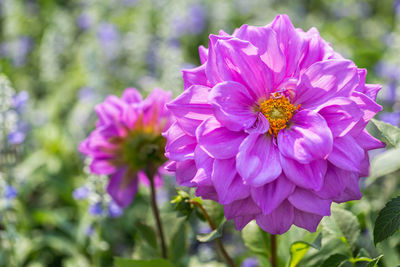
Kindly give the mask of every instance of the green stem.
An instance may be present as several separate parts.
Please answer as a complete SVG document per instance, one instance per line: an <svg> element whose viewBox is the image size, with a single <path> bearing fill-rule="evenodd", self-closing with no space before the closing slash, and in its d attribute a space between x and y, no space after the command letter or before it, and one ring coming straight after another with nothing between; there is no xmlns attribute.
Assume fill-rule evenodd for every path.
<svg viewBox="0 0 400 267"><path fill-rule="evenodd" d="M271 264L272 267L278 267L277 258L277 239L276 235L271 235L270 241L271 243L271 256L270 260Z"/></svg>
<svg viewBox="0 0 400 267"><path fill-rule="evenodd" d="M224 247L224 246L220 238L217 238L216 241L219 248L222 254L229 265L229 266L234 267L236 267L236 265L233 260L229 255ZM199 203L191 200L190 203L198 207L201 211L205 217L210 226L211 229L213 230L217 229L216 228L215 224L214 224L206 211L203 206Z"/></svg>
<svg viewBox="0 0 400 267"><path fill-rule="evenodd" d="M152 177L148 176L149 180L150 180L151 198L151 204L156 223L161 243L162 256L163 258L167 259L167 249L165 241L163 229L161 221L157 204L156 199L156 193L154 181L154 174Z"/></svg>

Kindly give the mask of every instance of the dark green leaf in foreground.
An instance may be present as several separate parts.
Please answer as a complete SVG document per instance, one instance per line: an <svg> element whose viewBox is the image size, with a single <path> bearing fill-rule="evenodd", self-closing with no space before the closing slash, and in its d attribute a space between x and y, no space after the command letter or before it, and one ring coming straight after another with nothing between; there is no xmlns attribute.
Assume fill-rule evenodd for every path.
<svg viewBox="0 0 400 267"><path fill-rule="evenodd" d="M337 267L341 265L342 263L348 259L348 256L341 254L334 254L325 260L321 266L322 267Z"/></svg>
<svg viewBox="0 0 400 267"><path fill-rule="evenodd" d="M399 229L400 225L400 197L396 197L388 202L385 206L380 212L375 222L374 231L374 241L375 245L380 242L384 240L395 233Z"/></svg>
<svg viewBox="0 0 400 267"><path fill-rule="evenodd" d="M396 146L400 144L400 129L387 123L374 119L371 120L377 128L385 138L391 145Z"/></svg>
<svg viewBox="0 0 400 267"><path fill-rule="evenodd" d="M115 257L114 260L114 265L117 267L172 267L172 264L168 261L164 259L141 260L136 260L123 258Z"/></svg>
<svg viewBox="0 0 400 267"><path fill-rule="evenodd" d="M223 220L217 228L217 229L214 230L207 234L198 234L196 237L199 242L209 242L214 240L222 236L223 226L224 226L226 222L226 218L223 219Z"/></svg>

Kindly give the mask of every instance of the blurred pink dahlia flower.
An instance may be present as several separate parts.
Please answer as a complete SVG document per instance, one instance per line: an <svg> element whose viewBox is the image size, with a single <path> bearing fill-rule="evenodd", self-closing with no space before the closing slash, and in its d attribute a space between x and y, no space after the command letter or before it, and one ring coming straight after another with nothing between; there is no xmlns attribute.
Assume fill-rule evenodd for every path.
<svg viewBox="0 0 400 267"><path fill-rule="evenodd" d="M329 44L321 38L317 30L313 28L306 32L300 29L295 29L287 15L278 15L269 25L262 27L243 25L231 35L221 31L219 35L210 35L209 48L199 47L201 67L183 71L184 92L167 105L176 120L164 135L167 139L166 155L172 162L167 169L176 172L176 180L183 186L196 187L196 195L217 201L224 206L225 216L233 220L238 231L254 218L261 228L272 234L284 234L293 224L311 231L315 231L321 219L330 214L331 203L360 199L359 178L368 175L369 165L368 150L383 147L382 143L368 134L365 128L369 120L382 108L374 101L381 86L365 83L366 70L357 68L353 62L345 59L333 50Z"/></svg>
<svg viewBox="0 0 400 267"><path fill-rule="evenodd" d="M160 186L162 182L160 174L167 159L164 157L165 138L160 134L171 125L171 117L164 105L171 100L171 93L155 88L148 97L143 100L141 95L136 89L127 88L120 99L113 95L107 97L105 101L95 107L99 119L94 130L89 137L80 143L79 151L92 159L90 169L94 174L109 175L110 179L107 188L107 192L119 206L125 207L131 203L133 198L137 194L139 180L147 185L149 184L147 174L154 175L155 186Z"/></svg>

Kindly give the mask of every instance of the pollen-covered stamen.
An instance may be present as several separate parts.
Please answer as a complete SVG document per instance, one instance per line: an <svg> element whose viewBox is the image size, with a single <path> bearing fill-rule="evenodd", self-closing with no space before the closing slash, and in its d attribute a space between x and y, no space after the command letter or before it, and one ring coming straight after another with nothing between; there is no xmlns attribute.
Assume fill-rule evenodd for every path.
<svg viewBox="0 0 400 267"><path fill-rule="evenodd" d="M263 101L260 105L260 109L262 113L267 119L270 125L269 132L272 136L273 135L277 136L280 130L286 128L289 121L293 116L294 112L300 108L300 104L297 107L290 103L289 99L280 93L276 92L270 95L272 96L267 100Z"/></svg>

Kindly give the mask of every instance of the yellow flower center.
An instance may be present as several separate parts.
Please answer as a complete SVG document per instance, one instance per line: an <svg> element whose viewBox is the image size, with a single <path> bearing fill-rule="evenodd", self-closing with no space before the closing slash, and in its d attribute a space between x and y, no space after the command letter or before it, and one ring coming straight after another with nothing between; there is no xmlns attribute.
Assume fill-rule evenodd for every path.
<svg viewBox="0 0 400 267"><path fill-rule="evenodd" d="M271 94L271 97L267 100L263 101L260 105L260 109L262 113L267 119L270 125L269 130L269 134L277 136L280 130L286 128L289 121L293 116L293 113L300 108L300 104L297 107L290 103L289 99L277 91L276 93Z"/></svg>

